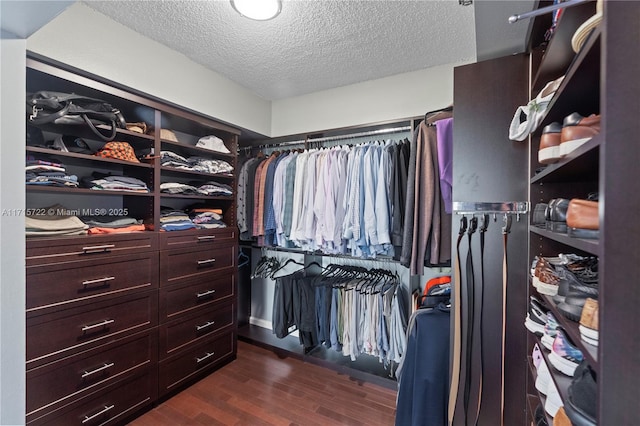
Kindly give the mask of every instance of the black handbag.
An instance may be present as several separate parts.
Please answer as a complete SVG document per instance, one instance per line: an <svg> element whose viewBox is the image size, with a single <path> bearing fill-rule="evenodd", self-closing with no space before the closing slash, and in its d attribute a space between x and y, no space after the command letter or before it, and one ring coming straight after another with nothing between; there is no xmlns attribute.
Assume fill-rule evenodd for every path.
<svg viewBox="0 0 640 426"><path fill-rule="evenodd" d="M117 127L126 128L126 122L120 111L105 101L75 94L49 91L40 91L35 93L27 95L27 108L29 115L29 122L36 125L52 123L63 125L87 125L97 137L105 141L111 141L116 137ZM96 126L101 124L110 125L111 129L108 134L103 134Z"/></svg>

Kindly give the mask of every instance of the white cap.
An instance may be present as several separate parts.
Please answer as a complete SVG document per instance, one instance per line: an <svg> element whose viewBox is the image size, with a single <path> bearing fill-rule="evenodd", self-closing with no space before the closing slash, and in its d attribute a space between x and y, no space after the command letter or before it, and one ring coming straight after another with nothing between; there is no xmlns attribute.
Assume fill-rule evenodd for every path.
<svg viewBox="0 0 640 426"><path fill-rule="evenodd" d="M215 136L211 135L209 136L205 136L200 138L195 146L201 148L219 152L224 153L230 153L230 152L221 139Z"/></svg>

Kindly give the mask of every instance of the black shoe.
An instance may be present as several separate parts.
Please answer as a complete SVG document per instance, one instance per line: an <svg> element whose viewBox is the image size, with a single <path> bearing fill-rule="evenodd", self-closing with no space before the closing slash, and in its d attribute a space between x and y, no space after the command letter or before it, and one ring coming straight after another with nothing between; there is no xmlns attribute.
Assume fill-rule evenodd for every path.
<svg viewBox="0 0 640 426"><path fill-rule="evenodd" d="M596 426L596 399L597 387L595 371L588 365L586 361L582 361L582 363L576 368L572 382L568 389L568 398L564 405L566 414L571 421L573 426Z"/></svg>
<svg viewBox="0 0 640 426"><path fill-rule="evenodd" d="M571 200L559 198L557 199L553 199L549 202L547 210L545 214L546 220L546 228L551 231L561 233L566 233L567 231L566 216L569 202Z"/></svg>
<svg viewBox="0 0 640 426"><path fill-rule="evenodd" d="M541 403L537 405L534 416L535 414L534 422L535 426L549 426L546 417L545 411Z"/></svg>

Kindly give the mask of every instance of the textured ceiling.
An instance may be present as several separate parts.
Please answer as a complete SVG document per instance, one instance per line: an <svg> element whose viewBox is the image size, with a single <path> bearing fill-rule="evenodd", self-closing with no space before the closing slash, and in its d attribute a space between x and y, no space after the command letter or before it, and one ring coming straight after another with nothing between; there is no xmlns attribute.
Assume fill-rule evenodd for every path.
<svg viewBox="0 0 640 426"><path fill-rule="evenodd" d="M476 57L474 6L460 6L458 0L401 1L311 0L284 0L281 14L273 20L259 22L243 18L234 11L228 0L189 1L160 0L134 1L103 1L83 0L85 4L124 25L179 52L269 100L280 99L445 64L474 61Z"/></svg>

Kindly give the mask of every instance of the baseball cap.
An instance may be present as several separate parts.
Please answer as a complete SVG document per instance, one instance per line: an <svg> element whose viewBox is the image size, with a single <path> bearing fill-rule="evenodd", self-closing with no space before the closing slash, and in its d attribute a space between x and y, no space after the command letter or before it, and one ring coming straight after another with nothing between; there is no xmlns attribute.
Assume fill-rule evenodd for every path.
<svg viewBox="0 0 640 426"><path fill-rule="evenodd" d="M224 153L230 153L229 149L225 146L223 140L213 135L208 135L210 136L205 136L200 138L195 146L201 148L219 152Z"/></svg>

